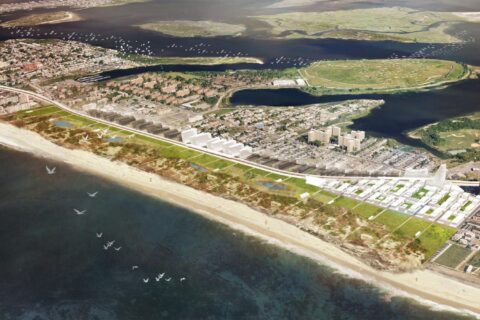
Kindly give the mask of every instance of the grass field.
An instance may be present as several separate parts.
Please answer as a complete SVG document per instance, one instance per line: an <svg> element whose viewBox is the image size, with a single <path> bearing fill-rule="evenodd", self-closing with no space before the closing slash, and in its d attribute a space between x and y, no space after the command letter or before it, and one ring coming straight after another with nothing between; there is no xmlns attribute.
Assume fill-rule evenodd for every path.
<svg viewBox="0 0 480 320"><path fill-rule="evenodd" d="M375 60L347 60L325 61L318 62L299 70L300 73L310 86L330 89L352 91L370 91L399 90L419 88L433 86L440 83L460 80L468 74L467 68L460 64L455 62L442 60L416 59L400 59L396 60L382 59Z"/></svg>
<svg viewBox="0 0 480 320"><path fill-rule="evenodd" d="M389 210L387 210L384 212L375 219L374 222L384 225L387 229L391 232L397 228L403 223L410 218L410 216L397 212Z"/></svg>
<svg viewBox="0 0 480 320"><path fill-rule="evenodd" d="M434 262L447 267L454 268L458 266L471 252L470 250L457 245L452 245L440 256Z"/></svg>
<svg viewBox="0 0 480 320"><path fill-rule="evenodd" d="M417 232L422 232L428 228L432 223L433 222L426 221L418 218L412 217L404 224L394 231L397 235L404 237L413 237L415 236Z"/></svg>
<svg viewBox="0 0 480 320"><path fill-rule="evenodd" d="M253 17L270 25L272 35L283 38L327 38L348 39L381 41L386 40L405 42L448 43L460 42L460 39L446 33L446 28L458 22L467 21L464 17L444 12L420 11L412 9L399 7L392 7L388 8L378 8L313 12L298 12L259 16Z"/></svg>
<svg viewBox="0 0 480 320"><path fill-rule="evenodd" d="M160 21L138 25L136 26L142 29L158 32L177 37L205 37L228 36L234 36L242 34L245 30L245 26L211 21L173 20L175 21Z"/></svg>
<svg viewBox="0 0 480 320"><path fill-rule="evenodd" d="M360 204L360 202L356 200L348 198L341 196L343 197L339 197L333 204L333 205L346 208L349 209L351 209L355 207Z"/></svg>
<svg viewBox="0 0 480 320"><path fill-rule="evenodd" d="M372 216L374 216L381 212L384 209L365 203L363 203L353 209L352 211L356 214L360 216L365 219L369 219Z"/></svg>
<svg viewBox="0 0 480 320"><path fill-rule="evenodd" d="M444 245L446 241L452 237L455 233L456 229L437 224L433 224L418 238L422 247L426 250L426 256L427 258L433 255L438 249Z"/></svg>

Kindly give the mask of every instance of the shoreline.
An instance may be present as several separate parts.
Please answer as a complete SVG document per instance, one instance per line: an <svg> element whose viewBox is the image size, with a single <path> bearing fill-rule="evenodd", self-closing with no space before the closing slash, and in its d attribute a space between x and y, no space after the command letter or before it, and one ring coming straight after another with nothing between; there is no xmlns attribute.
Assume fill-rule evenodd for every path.
<svg viewBox="0 0 480 320"><path fill-rule="evenodd" d="M480 296L480 288L471 286L427 269L419 270L409 273L395 274L376 270L366 265L337 247L299 229L293 225L257 211L243 204L222 198L167 180L156 175L144 172L119 162L114 162L85 151L67 149L54 144L35 133L0 122L0 144L23 152L69 164L76 169L105 178L119 184L183 208L246 233L333 268L348 276L361 279L382 289L391 295L409 297L433 308L466 313L480 318L480 306L477 301Z"/></svg>
<svg viewBox="0 0 480 320"><path fill-rule="evenodd" d="M71 11L62 11L53 13L63 14L66 16L55 19L56 18L48 19L44 21L34 22L29 22L28 19L34 19L40 17L45 14L32 14L28 16L13 20L3 22L0 26L13 27L39 26L45 25L62 24L60 23L84 21L84 19L76 13Z"/></svg>

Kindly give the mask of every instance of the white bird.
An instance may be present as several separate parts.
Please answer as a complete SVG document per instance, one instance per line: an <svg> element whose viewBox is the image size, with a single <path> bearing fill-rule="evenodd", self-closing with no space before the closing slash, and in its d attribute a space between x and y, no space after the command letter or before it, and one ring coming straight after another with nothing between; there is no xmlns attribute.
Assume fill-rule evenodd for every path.
<svg viewBox="0 0 480 320"><path fill-rule="evenodd" d="M143 282L146 283L150 282L149 281L149 278L143 278Z"/></svg>
<svg viewBox="0 0 480 320"><path fill-rule="evenodd" d="M74 209L75 213L78 215L82 215L86 213L86 210L83 210L81 211L77 209Z"/></svg>
<svg viewBox="0 0 480 320"><path fill-rule="evenodd" d="M109 246L107 245L105 245L103 246L104 250L108 250L109 248Z"/></svg>
<svg viewBox="0 0 480 320"><path fill-rule="evenodd" d="M136 265L134 265L133 267L132 265L132 270L134 270L140 268Z"/></svg>
<svg viewBox="0 0 480 320"><path fill-rule="evenodd" d="M170 282L171 280L171 278L167 278L166 280L165 278L165 281Z"/></svg>
<svg viewBox="0 0 480 320"><path fill-rule="evenodd" d="M182 282L186 280L185 276L184 278L183 276L181 279L180 277L180 282Z"/></svg>
<svg viewBox="0 0 480 320"><path fill-rule="evenodd" d="M107 242L107 244L109 247L113 245L115 242L115 240Z"/></svg>
<svg viewBox="0 0 480 320"><path fill-rule="evenodd" d="M101 238L103 235L103 233L96 233L97 238Z"/></svg>
<svg viewBox="0 0 480 320"><path fill-rule="evenodd" d="M116 251L120 251L122 247L114 247L115 252Z"/></svg>
<svg viewBox="0 0 480 320"><path fill-rule="evenodd" d="M158 276L155 277L155 279L158 283L159 282L161 278L159 274Z"/></svg>
<svg viewBox="0 0 480 320"><path fill-rule="evenodd" d="M97 191L93 193L91 193L87 192L88 196L94 198L98 193L98 191Z"/></svg>
<svg viewBox="0 0 480 320"><path fill-rule="evenodd" d="M87 135L83 136L82 135L82 140L83 142L87 142L89 140L89 136Z"/></svg>
<svg viewBox="0 0 480 320"><path fill-rule="evenodd" d="M103 139L103 135L104 136L102 133L98 133L97 135L99 139Z"/></svg>
<svg viewBox="0 0 480 320"><path fill-rule="evenodd" d="M51 169L47 166L46 165L46 170L48 175L51 175L55 174L56 168L57 167L55 167Z"/></svg>

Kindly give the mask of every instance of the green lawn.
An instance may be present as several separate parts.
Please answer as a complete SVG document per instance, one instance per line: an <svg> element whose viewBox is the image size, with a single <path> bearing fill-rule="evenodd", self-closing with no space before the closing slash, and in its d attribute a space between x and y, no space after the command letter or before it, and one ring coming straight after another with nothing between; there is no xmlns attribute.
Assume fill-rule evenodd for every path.
<svg viewBox="0 0 480 320"><path fill-rule="evenodd" d="M396 234L403 237L414 237L416 233L420 231L424 231L428 226L432 224L431 222L423 220L418 218L412 217L412 218L408 220L405 224L395 231Z"/></svg>
<svg viewBox="0 0 480 320"><path fill-rule="evenodd" d="M339 197L333 204L333 205L346 208L349 209L351 209L358 205L360 202L356 200L348 198L341 196L343 197Z"/></svg>
<svg viewBox="0 0 480 320"><path fill-rule="evenodd" d="M48 114L60 111L62 111L63 110L54 106L43 106L45 107L40 107L38 108L21 111L16 113L16 117L20 118L35 116L39 116Z"/></svg>
<svg viewBox="0 0 480 320"><path fill-rule="evenodd" d="M461 207L461 211L465 211L465 209L473 202L469 200L470 201L468 201Z"/></svg>
<svg viewBox="0 0 480 320"><path fill-rule="evenodd" d="M397 184L397 185L389 191L393 192L394 192L394 193L398 191L404 187L406 186L403 184Z"/></svg>
<svg viewBox="0 0 480 320"><path fill-rule="evenodd" d="M362 203L362 204L354 208L352 211L356 214L365 219L367 219L380 213L383 209L366 203Z"/></svg>
<svg viewBox="0 0 480 320"><path fill-rule="evenodd" d="M432 224L419 238L421 245L426 251L426 259L432 256L438 249L444 245L447 240L455 234L456 229L442 225L438 224Z"/></svg>
<svg viewBox="0 0 480 320"><path fill-rule="evenodd" d="M421 188L416 192L412 195L412 198L419 199L419 200L423 198L428 192L429 191L425 188L423 187Z"/></svg>
<svg viewBox="0 0 480 320"><path fill-rule="evenodd" d="M447 267L453 268L457 267L471 252L470 250L457 245L452 245L439 257L434 262Z"/></svg>
<svg viewBox="0 0 480 320"><path fill-rule="evenodd" d="M289 179L285 181L285 184L289 185L295 188L301 193L307 192L311 194L312 194L320 190L318 187L311 185L307 184L305 180L300 178L289 178ZM270 175L269 178L271 177Z"/></svg>
<svg viewBox="0 0 480 320"><path fill-rule="evenodd" d="M312 198L323 203L327 203L336 198L337 196L337 195L330 193L326 191L321 190L313 195L312 194Z"/></svg>
<svg viewBox="0 0 480 320"><path fill-rule="evenodd" d="M438 202L438 205L441 205L449 199L450 195L450 193L448 193L442 197Z"/></svg>
<svg viewBox="0 0 480 320"><path fill-rule="evenodd" d="M384 212L373 221L380 224L383 224L386 228L388 230L391 232L397 228L408 219L411 217L407 215L397 212L391 210L387 210Z"/></svg>

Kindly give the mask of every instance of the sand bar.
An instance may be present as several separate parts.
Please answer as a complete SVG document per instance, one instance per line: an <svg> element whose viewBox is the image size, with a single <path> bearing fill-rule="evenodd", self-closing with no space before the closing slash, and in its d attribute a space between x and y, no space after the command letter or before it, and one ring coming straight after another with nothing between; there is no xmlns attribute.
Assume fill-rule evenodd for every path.
<svg viewBox="0 0 480 320"><path fill-rule="evenodd" d="M480 288L456 280L429 270L420 270L410 273L396 274L375 270L335 246L309 234L283 221L267 216L240 203L218 197L174 182L168 181L156 175L140 171L125 164L111 161L88 152L77 150L70 150L56 145L33 132L18 128L6 123L0 123L0 144L39 156L67 163L77 169L103 177L144 193L161 199L190 210L210 219L223 223L231 227L253 235L337 269L341 272L354 277L358 277L375 284L394 295L412 296L418 301L422 301L436 307L452 308L476 314L480 319Z"/></svg>

